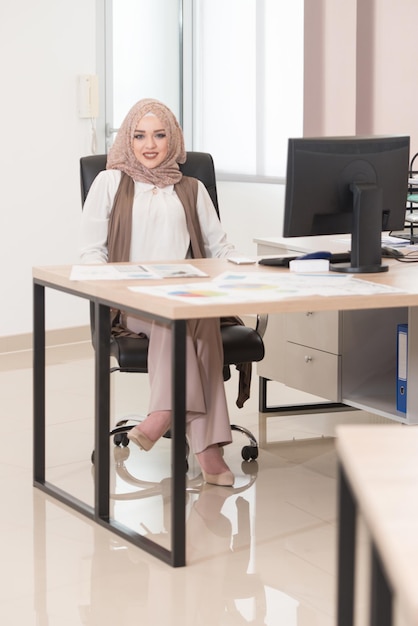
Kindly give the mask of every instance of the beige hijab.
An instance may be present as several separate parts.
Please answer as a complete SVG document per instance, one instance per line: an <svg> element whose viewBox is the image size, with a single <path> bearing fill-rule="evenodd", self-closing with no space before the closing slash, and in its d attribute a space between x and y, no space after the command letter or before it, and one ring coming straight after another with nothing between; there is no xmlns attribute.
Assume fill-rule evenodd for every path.
<svg viewBox="0 0 418 626"><path fill-rule="evenodd" d="M126 173L135 181L150 183L158 187L162 187L177 183L181 180L182 174L179 169L179 163L184 163L186 159L183 134L181 129L174 115L169 108L157 100L153 99L143 99L136 103L130 110L123 121L108 155L107 162L107 169L117 169ZM132 144L135 131L138 121L148 114L156 115L163 123L168 139L168 152L166 158L158 168L149 169L139 163L134 154Z"/></svg>

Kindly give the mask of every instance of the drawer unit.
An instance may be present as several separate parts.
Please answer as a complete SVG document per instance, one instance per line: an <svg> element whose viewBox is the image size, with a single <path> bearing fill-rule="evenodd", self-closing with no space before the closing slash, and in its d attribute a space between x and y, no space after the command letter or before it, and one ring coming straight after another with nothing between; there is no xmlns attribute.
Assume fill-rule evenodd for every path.
<svg viewBox="0 0 418 626"><path fill-rule="evenodd" d="M339 402L341 393L341 356L291 342L287 342L285 348L285 368L284 383L288 386L326 399L333 402Z"/></svg>
<svg viewBox="0 0 418 626"><path fill-rule="evenodd" d="M258 375L273 380L281 382L290 387L334 401L338 401L342 391L339 386L340 378L340 354L339 311L311 312L303 313L288 313L269 316L267 330L264 339L266 354L265 358L258 365ZM299 346L303 355L300 357L305 365L304 358L315 354L315 360L307 361L310 366L303 369L307 373L315 371L315 378L300 376L301 366L292 360ZM324 388L328 393L323 393Z"/></svg>
<svg viewBox="0 0 418 626"><path fill-rule="evenodd" d="M339 313L334 311L311 312L307 311L306 313L298 313L286 314L285 321L285 335L286 341L307 346L311 346L317 349L336 354L340 354L339 337Z"/></svg>

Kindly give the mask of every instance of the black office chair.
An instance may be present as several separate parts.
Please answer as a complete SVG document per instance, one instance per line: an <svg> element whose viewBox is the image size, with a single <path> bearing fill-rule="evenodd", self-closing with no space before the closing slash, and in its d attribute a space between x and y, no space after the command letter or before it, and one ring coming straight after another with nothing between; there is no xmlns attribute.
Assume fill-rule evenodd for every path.
<svg viewBox="0 0 418 626"><path fill-rule="evenodd" d="M262 338L265 328L263 318L257 318L257 325L255 329L241 325L232 325L222 326L221 330L224 352L224 380L231 378L230 366L250 362L256 362L262 360L264 356L264 346ZM119 366L111 368L111 371L147 373L147 363L148 339L142 339L126 337L116 337L112 335L110 339L110 353L116 360ZM186 175L199 179L205 186L219 215L216 181L213 161L210 154L199 152L188 152L186 162L180 166L181 171ZM84 203L91 185L98 173L106 168L107 154L82 157L80 161L80 174L82 203ZM240 432L248 437L250 445L243 446L241 454L244 461L255 460L258 456L258 443L253 434L242 426L231 425L232 430ZM134 426L127 426L128 420L121 420L110 433L116 445L128 446L127 432Z"/></svg>

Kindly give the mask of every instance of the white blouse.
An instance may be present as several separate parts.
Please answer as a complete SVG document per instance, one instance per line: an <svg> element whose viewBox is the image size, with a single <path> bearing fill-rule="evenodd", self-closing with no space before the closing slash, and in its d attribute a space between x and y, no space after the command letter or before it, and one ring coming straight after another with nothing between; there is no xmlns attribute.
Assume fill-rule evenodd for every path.
<svg viewBox="0 0 418 626"><path fill-rule="evenodd" d="M162 188L156 188L151 184L135 182L135 188L132 217L132 231L130 260L135 262L182 259L186 257L189 249L190 239L186 224L184 209L172 185ZM121 174L120 170L107 170L99 173L91 187L83 208L80 238L80 255L82 263L102 263L108 260L107 238L108 234L108 222L114 199L120 180ZM228 243L215 209L205 186L198 180L197 211L203 237L206 257L227 257L235 248Z"/></svg>

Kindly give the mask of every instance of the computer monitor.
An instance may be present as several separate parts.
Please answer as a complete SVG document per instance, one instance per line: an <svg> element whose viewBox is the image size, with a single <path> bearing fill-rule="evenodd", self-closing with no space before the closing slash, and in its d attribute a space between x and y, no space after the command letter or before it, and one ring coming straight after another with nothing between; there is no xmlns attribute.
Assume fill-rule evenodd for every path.
<svg viewBox="0 0 418 626"><path fill-rule="evenodd" d="M410 137L404 136L380 136L364 137L355 136L349 137L289 138L283 233L283 237L295 237L351 233L351 263L334 265L332 270L357 273L386 271L388 266L382 265L381 244L382 231L404 230L407 197Z"/></svg>

